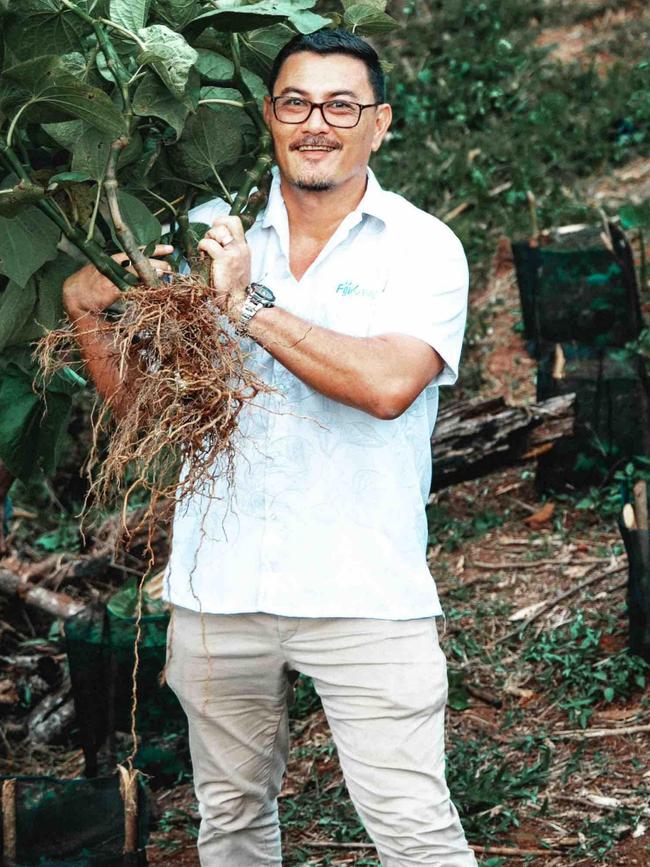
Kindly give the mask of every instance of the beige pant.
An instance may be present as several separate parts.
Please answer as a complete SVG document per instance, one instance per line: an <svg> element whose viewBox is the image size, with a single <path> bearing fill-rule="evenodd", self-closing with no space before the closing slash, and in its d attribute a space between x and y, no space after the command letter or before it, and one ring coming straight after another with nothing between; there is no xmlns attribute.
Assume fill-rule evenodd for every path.
<svg viewBox="0 0 650 867"><path fill-rule="evenodd" d="M444 712L447 692L446 661L439 646L435 618L401 621L361 619L302 619L264 614L202 615L175 606L169 628L167 678L188 716L195 789L202 818L198 843L201 867L264 867L282 864L277 802L288 753L288 671L295 670L312 677L326 713L350 795L385 867L428 865L432 867L477 867L466 841L444 779Z"/></svg>

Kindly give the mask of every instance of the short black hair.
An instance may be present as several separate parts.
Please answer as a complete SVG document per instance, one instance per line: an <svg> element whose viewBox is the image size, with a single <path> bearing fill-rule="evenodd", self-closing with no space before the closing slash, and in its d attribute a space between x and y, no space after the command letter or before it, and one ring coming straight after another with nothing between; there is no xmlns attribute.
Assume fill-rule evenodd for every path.
<svg viewBox="0 0 650 867"><path fill-rule="evenodd" d="M306 35L299 34L290 40L281 50L275 59L269 75L269 90L272 96L275 84L282 66L289 56L301 52L312 52L320 55L339 54L345 54L359 59L366 65L369 79L376 101L382 104L385 100L385 78L377 53L369 43L345 30L335 29L331 30L327 29Z"/></svg>

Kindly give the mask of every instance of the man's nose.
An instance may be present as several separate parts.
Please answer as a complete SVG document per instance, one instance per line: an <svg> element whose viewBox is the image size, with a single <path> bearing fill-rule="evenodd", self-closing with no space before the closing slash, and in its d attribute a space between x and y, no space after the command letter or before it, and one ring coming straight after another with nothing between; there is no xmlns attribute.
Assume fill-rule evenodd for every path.
<svg viewBox="0 0 650 867"><path fill-rule="evenodd" d="M304 123L305 130L313 134L328 132L330 127L325 119L322 106L313 106L311 113Z"/></svg>

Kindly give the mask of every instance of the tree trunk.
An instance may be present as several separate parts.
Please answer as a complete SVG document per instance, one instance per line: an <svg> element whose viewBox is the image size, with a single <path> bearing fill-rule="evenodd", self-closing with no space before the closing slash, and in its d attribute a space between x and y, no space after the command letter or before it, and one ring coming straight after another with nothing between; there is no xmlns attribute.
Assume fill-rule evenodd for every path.
<svg viewBox="0 0 650 867"><path fill-rule="evenodd" d="M452 404L440 410L432 439L433 477L432 489L437 490L459 482L473 479L536 457L551 450L557 441L573 435L575 394L557 396L529 406L508 406L503 398L475 399Z"/></svg>

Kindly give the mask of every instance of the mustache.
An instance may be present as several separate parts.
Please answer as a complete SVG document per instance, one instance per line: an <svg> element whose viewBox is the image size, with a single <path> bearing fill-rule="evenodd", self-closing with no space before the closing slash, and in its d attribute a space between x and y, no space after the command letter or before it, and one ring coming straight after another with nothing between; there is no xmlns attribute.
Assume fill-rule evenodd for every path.
<svg viewBox="0 0 650 867"><path fill-rule="evenodd" d="M331 140L323 136L310 136L304 138L301 140L290 145L290 150L295 150L301 147L308 146L312 146L329 147L335 149L340 149L341 145L339 142Z"/></svg>

